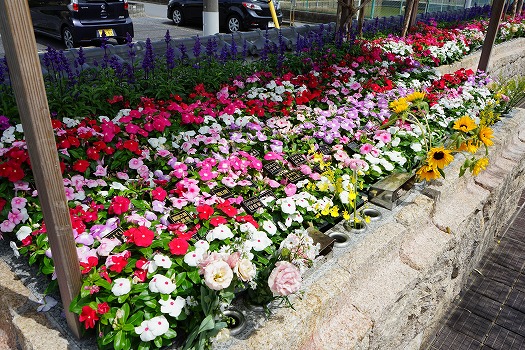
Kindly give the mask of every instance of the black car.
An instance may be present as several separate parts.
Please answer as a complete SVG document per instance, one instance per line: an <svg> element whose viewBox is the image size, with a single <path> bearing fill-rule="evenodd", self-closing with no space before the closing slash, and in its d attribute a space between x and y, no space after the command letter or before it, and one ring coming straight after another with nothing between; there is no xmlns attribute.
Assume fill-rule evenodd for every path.
<svg viewBox="0 0 525 350"><path fill-rule="evenodd" d="M268 1L264 0L218 0L219 6L219 25L228 32L232 32L258 28L262 29L271 28L275 26L272 18ZM203 0L170 0L168 4L167 17L173 21L175 25L188 24L195 24L202 23L203 4ZM279 23L282 23L282 12L278 1L274 1L274 5Z"/></svg>
<svg viewBox="0 0 525 350"><path fill-rule="evenodd" d="M35 32L54 37L63 41L66 47L70 48L100 40L104 33L107 38L115 38L119 44L125 43L127 34L134 35L133 24L128 12L128 0L28 0L34 29Z"/></svg>

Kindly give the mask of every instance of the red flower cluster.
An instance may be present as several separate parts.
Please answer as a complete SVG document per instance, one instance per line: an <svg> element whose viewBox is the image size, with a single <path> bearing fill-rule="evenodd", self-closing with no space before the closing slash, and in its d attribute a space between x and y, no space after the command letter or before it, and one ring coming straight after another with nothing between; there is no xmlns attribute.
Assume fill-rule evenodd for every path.
<svg viewBox="0 0 525 350"><path fill-rule="evenodd" d="M127 243L134 243L140 247L146 247L150 246L153 240L155 233L147 228L148 227L140 226L136 228L131 228L124 232L124 236L127 237Z"/></svg>

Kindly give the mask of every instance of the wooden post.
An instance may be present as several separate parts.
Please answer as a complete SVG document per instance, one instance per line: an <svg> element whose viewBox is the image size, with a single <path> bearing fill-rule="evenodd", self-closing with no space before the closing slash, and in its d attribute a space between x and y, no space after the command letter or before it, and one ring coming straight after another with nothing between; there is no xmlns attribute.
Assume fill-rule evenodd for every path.
<svg viewBox="0 0 525 350"><path fill-rule="evenodd" d="M492 5L491 12L491 16L485 39L483 44L482 49L480 60L478 66L478 70L487 71L491 53L495 40L498 30L505 4L505 0L494 0Z"/></svg>
<svg viewBox="0 0 525 350"><path fill-rule="evenodd" d="M403 24L401 36L404 37L407 35L410 25L413 8L413 6L414 0L407 0L405 7L404 19Z"/></svg>
<svg viewBox="0 0 525 350"><path fill-rule="evenodd" d="M418 10L419 4L419 0L414 0L412 8L411 18L410 20L409 29L415 27L417 19Z"/></svg>
<svg viewBox="0 0 525 350"><path fill-rule="evenodd" d="M29 10L27 1L13 0L1 0L0 5L0 30L11 79L23 128L39 198L44 218L67 322L76 337L80 337L80 324L77 316L69 311L70 302L79 292L81 285L81 277L75 242L73 236L71 222L61 174L55 139L51 123L50 114Z"/></svg>
<svg viewBox="0 0 525 350"><path fill-rule="evenodd" d="M357 36L361 38L362 38L363 34L363 29L364 21L365 9L363 5L359 10L358 15L357 32Z"/></svg>

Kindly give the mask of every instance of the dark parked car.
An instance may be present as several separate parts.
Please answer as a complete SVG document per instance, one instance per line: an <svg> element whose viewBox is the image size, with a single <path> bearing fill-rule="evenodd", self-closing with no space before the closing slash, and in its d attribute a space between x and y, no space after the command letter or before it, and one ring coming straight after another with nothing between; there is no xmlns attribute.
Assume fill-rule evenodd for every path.
<svg viewBox="0 0 525 350"><path fill-rule="evenodd" d="M133 24L128 12L128 0L28 0L34 29L35 32L54 37L63 41L66 47L70 48L100 40L104 33L107 38L115 38L119 44L125 43L127 34L134 35Z"/></svg>
<svg viewBox="0 0 525 350"><path fill-rule="evenodd" d="M219 23L221 28L229 32L241 31L256 28L264 29L275 27L273 22L268 1L264 0L219 0ZM188 24L195 24L202 23L203 0L170 0L168 4L167 17L173 21L175 25ZM278 1L274 1L274 5L279 23L282 23L282 12Z"/></svg>

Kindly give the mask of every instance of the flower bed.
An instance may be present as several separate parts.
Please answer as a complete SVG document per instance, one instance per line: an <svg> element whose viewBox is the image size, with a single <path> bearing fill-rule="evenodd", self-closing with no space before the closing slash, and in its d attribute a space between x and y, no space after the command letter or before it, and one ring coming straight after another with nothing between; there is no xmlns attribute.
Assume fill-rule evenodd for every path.
<svg viewBox="0 0 525 350"><path fill-rule="evenodd" d="M136 108L121 109L116 116L64 117L53 121L80 265L84 280L81 292L71 307L87 330L95 328L100 348L158 348L175 343L186 348L208 346L211 339L222 337L228 320L220 312L241 292L253 302L265 303L276 298L283 299L301 289L301 276L320 252L306 231L309 226L339 220L363 220L356 208L359 199L373 182L395 171L410 171L417 168L420 178L430 180L444 175L443 169L459 152L467 155L461 171L478 173L487 166L488 158L475 152L492 144L490 125L496 122L502 96L496 97L486 85L491 81L485 74L462 70L442 76L407 55L389 51L375 42L325 44L302 54L286 56L281 62L282 75L261 70L235 79L214 92L199 83L190 94L160 100L144 97ZM20 124L3 117L0 209L6 218L0 225L1 232L13 239L14 252L28 257L31 264L37 263L43 273L53 275L54 267ZM129 103L120 95L110 100L112 108Z"/></svg>

